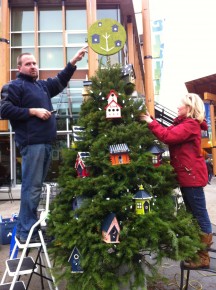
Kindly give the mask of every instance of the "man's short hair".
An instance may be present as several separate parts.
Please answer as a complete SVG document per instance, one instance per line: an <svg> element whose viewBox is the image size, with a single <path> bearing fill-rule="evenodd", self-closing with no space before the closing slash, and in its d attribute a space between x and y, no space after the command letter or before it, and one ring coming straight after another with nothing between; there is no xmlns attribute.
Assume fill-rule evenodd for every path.
<svg viewBox="0 0 216 290"><path fill-rule="evenodd" d="M17 58L17 65L22 65L22 56L27 55L33 55L31 53L25 52L23 53L21 53Z"/></svg>

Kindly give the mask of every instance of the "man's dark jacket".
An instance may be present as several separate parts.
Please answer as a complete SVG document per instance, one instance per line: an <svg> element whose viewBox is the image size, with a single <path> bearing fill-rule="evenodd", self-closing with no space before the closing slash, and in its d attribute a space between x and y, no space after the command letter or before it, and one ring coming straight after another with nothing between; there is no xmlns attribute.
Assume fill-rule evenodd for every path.
<svg viewBox="0 0 216 290"><path fill-rule="evenodd" d="M3 86L1 93L2 102L0 115L2 119L9 119L13 130L15 133L15 140L19 145L24 146L34 144L45 144L52 143L56 137L56 122L54 114L47 120L43 120L35 116L30 116L29 109L32 108L43 108L50 111L53 109L51 101L51 98L59 94L66 87L68 82L77 68L69 63L55 78L50 78L46 80L35 80L30 76L20 73L18 75L17 79L10 82Z"/></svg>

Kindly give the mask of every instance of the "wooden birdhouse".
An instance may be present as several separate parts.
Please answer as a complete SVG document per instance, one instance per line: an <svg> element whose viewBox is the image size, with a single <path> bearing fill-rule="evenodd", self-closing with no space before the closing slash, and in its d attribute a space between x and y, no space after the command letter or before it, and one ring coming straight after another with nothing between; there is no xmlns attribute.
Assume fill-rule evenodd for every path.
<svg viewBox="0 0 216 290"><path fill-rule="evenodd" d="M117 144L115 145L110 145L109 149L110 153L110 158L113 166L114 165L126 164L130 163L129 152L130 151L127 145L128 144Z"/></svg>
<svg viewBox="0 0 216 290"><path fill-rule="evenodd" d="M119 243L119 239L120 229L117 219L114 213L110 213L105 219L103 222L102 227L102 238L104 242L109 243Z"/></svg>
<svg viewBox="0 0 216 290"><path fill-rule="evenodd" d="M116 90L110 90L110 92L107 97L108 103L109 104L105 107L106 113L106 118L121 118L121 108L122 108L117 102L118 94L114 91Z"/></svg>
<svg viewBox="0 0 216 290"><path fill-rule="evenodd" d="M72 137L71 148L76 149L77 147L77 142L85 140L84 139L85 128L81 126L72 126Z"/></svg>
<svg viewBox="0 0 216 290"><path fill-rule="evenodd" d="M83 100L84 102L91 98L90 94L90 90L92 83L92 81L86 80L84 81L83 82L83 88L82 92Z"/></svg>
<svg viewBox="0 0 216 290"><path fill-rule="evenodd" d="M72 205L72 209L74 210L79 209L82 205L84 201L86 198L82 196L76 196L73 201Z"/></svg>
<svg viewBox="0 0 216 290"><path fill-rule="evenodd" d="M78 152L76 161L75 165L75 169L77 170L78 177L85 177L89 176L89 167L86 166L85 162L86 158L90 157L90 153L88 152Z"/></svg>
<svg viewBox="0 0 216 290"><path fill-rule="evenodd" d="M83 273L83 271L81 267L81 261L80 263L81 256L79 251L76 246L73 250L68 261L71 265L71 272L74 273Z"/></svg>
<svg viewBox="0 0 216 290"><path fill-rule="evenodd" d="M121 76L123 80L124 80L126 84L132 83L133 84L135 83L136 75L135 77L135 72L132 64L128 64L124 66L123 65L121 72Z"/></svg>
<svg viewBox="0 0 216 290"><path fill-rule="evenodd" d="M153 157L152 155L152 162L155 167L157 167L161 165L162 163L162 154L166 151L160 147L156 144L154 145L152 145L149 149L148 151L152 153Z"/></svg>
<svg viewBox="0 0 216 290"><path fill-rule="evenodd" d="M74 211L78 209L80 209L83 204L87 199L87 197L83 196L76 196L73 200L72 206L72 210ZM76 212L74 216L76 216L74 217L78 219L78 217L79 217L77 213Z"/></svg>
<svg viewBox="0 0 216 290"><path fill-rule="evenodd" d="M150 212L150 201L152 197L145 191L144 190L143 186L142 185L139 187L139 191L134 195L133 199L135 199L135 206L136 214L141 215L143 215L149 212Z"/></svg>

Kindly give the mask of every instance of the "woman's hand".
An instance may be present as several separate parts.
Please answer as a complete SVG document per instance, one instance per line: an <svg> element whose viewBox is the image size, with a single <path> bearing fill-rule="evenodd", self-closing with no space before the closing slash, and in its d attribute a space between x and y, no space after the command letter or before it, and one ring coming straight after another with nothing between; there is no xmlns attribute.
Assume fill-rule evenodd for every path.
<svg viewBox="0 0 216 290"><path fill-rule="evenodd" d="M146 121L148 124L152 122L153 120L148 112L145 113L147 114L141 113L140 116L140 121Z"/></svg>

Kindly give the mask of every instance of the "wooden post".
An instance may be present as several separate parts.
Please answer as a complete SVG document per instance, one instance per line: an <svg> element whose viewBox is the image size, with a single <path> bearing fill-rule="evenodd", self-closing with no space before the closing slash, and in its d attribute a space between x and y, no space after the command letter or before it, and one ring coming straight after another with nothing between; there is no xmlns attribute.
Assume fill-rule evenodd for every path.
<svg viewBox="0 0 216 290"><path fill-rule="evenodd" d="M149 4L148 0L142 0L142 9L143 29L143 47L144 61L145 81L145 101L148 112L149 111L150 115L154 117L155 116L154 103L154 89L153 85L152 68L152 59L151 38L151 30L150 21Z"/></svg>
<svg viewBox="0 0 216 290"><path fill-rule="evenodd" d="M0 44L0 53L1 65L0 84L0 90L3 85L9 81L9 48L10 50L9 41L9 14L8 1L1 1L1 5L0 14L1 12L0 19L0 35L1 39ZM6 120L0 120L0 131L8 131L8 121Z"/></svg>
<svg viewBox="0 0 216 290"><path fill-rule="evenodd" d="M97 20L96 17L96 0L86 0L87 18L87 29L89 29L92 24ZM93 76L98 68L98 56L89 46L88 53L88 76L89 78Z"/></svg>
<svg viewBox="0 0 216 290"><path fill-rule="evenodd" d="M212 137L211 135L212 146L212 150L213 168L213 174L216 175L216 140L215 117L215 105L214 105L216 101L216 95L211 93L205 92L204 95L204 100L206 101L210 101L210 113L211 127Z"/></svg>
<svg viewBox="0 0 216 290"><path fill-rule="evenodd" d="M128 46L128 60L129 64L133 64L134 66L134 38L133 29L133 25L132 21L131 16L127 16L127 30Z"/></svg>

